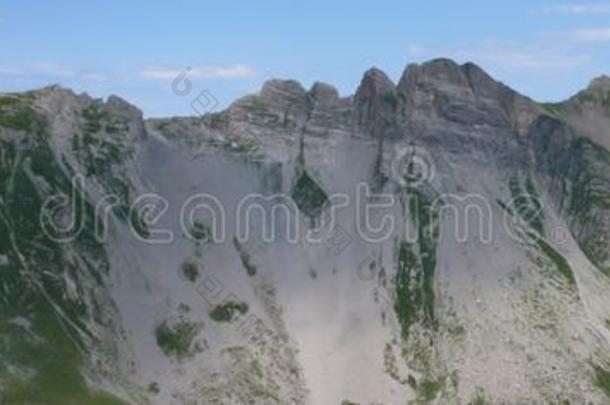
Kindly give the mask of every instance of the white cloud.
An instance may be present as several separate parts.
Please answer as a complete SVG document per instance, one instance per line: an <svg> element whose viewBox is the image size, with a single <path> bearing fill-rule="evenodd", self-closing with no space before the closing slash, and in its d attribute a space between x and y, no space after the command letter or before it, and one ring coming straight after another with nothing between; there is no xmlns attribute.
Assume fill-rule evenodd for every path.
<svg viewBox="0 0 610 405"><path fill-rule="evenodd" d="M410 55L417 56L422 55L426 53L426 50L422 47L416 44L412 44L407 47L407 51Z"/></svg>
<svg viewBox="0 0 610 405"><path fill-rule="evenodd" d="M96 82L103 81L107 78L106 77L103 73L97 72L84 72L79 76L83 79L87 81Z"/></svg>
<svg viewBox="0 0 610 405"><path fill-rule="evenodd" d="M46 62L38 62L16 68L14 67L0 67L0 75L16 77L29 80L36 79L41 79L45 81L54 80L62 80L94 82L100 82L106 80L107 75L99 71L91 70L76 69L70 66L54 62Z"/></svg>
<svg viewBox="0 0 610 405"><path fill-rule="evenodd" d="M544 46L496 43L490 42L476 48L454 52L457 58L461 59L472 60L482 63L510 69L556 69L580 67L588 64L592 60L589 54L577 54L558 49L555 49Z"/></svg>
<svg viewBox="0 0 610 405"><path fill-rule="evenodd" d="M555 70L582 67L589 64L592 59L589 54L581 52L575 52L568 49L560 48L543 43L535 44L528 44L488 41L471 46L454 49L442 49L426 50L417 46L418 53L410 52L412 56L416 56L418 59L438 57L440 55L449 57L462 62L470 61L490 67L514 70Z"/></svg>
<svg viewBox="0 0 610 405"><path fill-rule="evenodd" d="M586 4L582 4L564 4L556 5L545 7L544 12L551 14L583 15L592 15L605 14L610 13L610 3L590 3Z"/></svg>
<svg viewBox="0 0 610 405"><path fill-rule="evenodd" d="M11 68L4 68L0 67L0 75L4 75L17 76L22 75L24 74L23 70Z"/></svg>
<svg viewBox="0 0 610 405"><path fill-rule="evenodd" d="M573 30L568 33L570 39L582 42L610 42L610 27L606 28L588 28Z"/></svg>
<svg viewBox="0 0 610 405"><path fill-rule="evenodd" d="M161 80L170 80L175 78L182 74L186 74L188 77L196 79L235 79L255 76L255 70L250 67L243 65L235 65L233 66L203 66L183 69L177 68L149 68L145 69L140 72L141 76L148 79Z"/></svg>

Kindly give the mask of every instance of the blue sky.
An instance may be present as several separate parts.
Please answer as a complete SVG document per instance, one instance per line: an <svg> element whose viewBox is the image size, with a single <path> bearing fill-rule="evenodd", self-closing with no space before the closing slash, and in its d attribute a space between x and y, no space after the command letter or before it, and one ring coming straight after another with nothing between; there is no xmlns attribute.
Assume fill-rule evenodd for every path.
<svg viewBox="0 0 610 405"><path fill-rule="evenodd" d="M239 96L256 91L266 79L273 77L298 79L307 87L317 80L333 83L344 96L353 93L366 69L376 65L397 81L407 63L423 61L440 56L451 57L461 62L474 61L506 84L541 101L560 100L585 87L591 78L610 71L610 1L534 1L517 0L500 4L488 1L455 2L446 0L409 1L320 1L292 2L275 0L259 1L130 1L106 0L102 2L57 0L53 1L0 0L0 91L23 90L56 83L99 97L117 94L138 105L147 116L192 115L191 100L202 90L218 99L220 109ZM172 93L172 79L187 67L191 68L187 76L192 82L192 93L182 97Z"/></svg>

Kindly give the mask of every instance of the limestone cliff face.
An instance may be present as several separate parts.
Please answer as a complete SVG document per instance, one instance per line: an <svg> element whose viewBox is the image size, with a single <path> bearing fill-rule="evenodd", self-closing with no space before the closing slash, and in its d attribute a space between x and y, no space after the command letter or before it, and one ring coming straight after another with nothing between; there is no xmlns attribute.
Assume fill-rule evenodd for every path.
<svg viewBox="0 0 610 405"><path fill-rule="evenodd" d="M88 389L87 380L96 381L121 397L131 390L128 380L133 360L125 343L121 314L112 298L111 285L111 262L106 245L97 238L97 203L103 195L116 195L115 215L123 221L128 220L129 206L140 189L134 168L138 150L145 137L144 123L140 111L117 97L110 97L106 103L56 86L26 93L0 95L0 253L2 257L0 281L3 293L1 308L2 339L0 377L0 401L10 403L29 401L67 403L111 400L111 396ZM51 224L61 224L59 229Z"/></svg>
<svg viewBox="0 0 610 405"><path fill-rule="evenodd" d="M411 65L407 67L398 85L398 89L406 101L404 110L408 115L412 115L412 120L416 126L430 130L436 126L459 125L470 127L509 128L520 134L525 132L539 110L534 102L496 81L476 65L468 63L461 66L450 60L440 59L418 65Z"/></svg>
<svg viewBox="0 0 610 405"><path fill-rule="evenodd" d="M608 236L609 226L608 195L610 155L607 148L610 144L610 78L602 76L593 80L588 87L565 102L545 105L545 114L533 124L530 131L539 165L551 180L553 193L572 224L572 229L585 253L603 272L608 272L609 246Z"/></svg>
<svg viewBox="0 0 610 405"><path fill-rule="evenodd" d="M602 76L593 80L588 87L565 102L560 103L550 104L545 106L549 114L555 114L561 119L567 122L578 133L605 147L606 149L610 147L610 79L606 76Z"/></svg>
<svg viewBox="0 0 610 405"><path fill-rule="evenodd" d="M390 135L399 136L393 131L397 128L399 100L395 86L385 73L377 69L373 68L366 72L358 88L354 97L354 111L353 115L354 125L377 137L392 136Z"/></svg>
<svg viewBox="0 0 610 405"><path fill-rule="evenodd" d="M536 156L537 166L541 174L547 181L556 203L570 223L572 232L586 255L602 272L609 273L610 229L610 196L608 192L610 185L610 153L603 147L595 143L585 136L580 136L566 123L551 117L543 116L535 121L531 128L531 136Z"/></svg>
<svg viewBox="0 0 610 405"><path fill-rule="evenodd" d="M54 86L24 94L0 94L0 325L0 402L107 403L252 403L256 404L401 403L525 403L538 402L605 403L610 372L610 280L608 273L610 218L610 136L607 132L609 79L602 76L565 104L541 105L501 84L475 65L440 59L407 67L397 85L376 67L366 72L353 96L342 97L333 86L318 81L308 90L294 80L269 80L258 93L240 98L223 111L201 117L144 119L138 109L116 96L101 101ZM290 196L300 225L300 238L290 242L285 221L274 222L277 239L264 238L267 222L251 223L251 238L242 239L236 212L246 196ZM46 200L59 196L83 205L84 231L64 244L47 236L38 217ZM394 202L382 211L394 219L394 228L383 239L362 230L362 214L355 201L379 202L391 197ZM196 209L186 229L182 218L184 204L201 195L214 196L227 213L224 238L216 238L214 217L209 209ZM165 209L132 210L139 197L152 192L164 198ZM71 180L79 173L84 180L82 196L74 196ZM324 229L323 217L337 206L336 226ZM489 236L472 211L472 206L493 225ZM97 222L108 217L102 241L96 239ZM59 205L55 214L69 220L71 209ZM349 196L351 204L340 206L332 196ZM150 210L161 213L159 221L151 221ZM162 244L157 239L169 233L172 237ZM358 194L364 184L370 194Z"/></svg>

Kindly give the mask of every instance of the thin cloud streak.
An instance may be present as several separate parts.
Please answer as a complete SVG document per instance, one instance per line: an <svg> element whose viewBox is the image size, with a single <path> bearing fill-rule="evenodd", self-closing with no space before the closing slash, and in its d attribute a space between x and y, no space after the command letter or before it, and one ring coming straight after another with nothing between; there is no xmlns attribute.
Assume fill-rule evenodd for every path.
<svg viewBox="0 0 610 405"><path fill-rule="evenodd" d="M191 68L148 68L140 71L140 75L146 79L161 80L171 80L184 73L189 77L195 79L238 79L251 77L255 76L256 72L253 68L243 65L236 65L234 66L203 66Z"/></svg>
<svg viewBox="0 0 610 405"><path fill-rule="evenodd" d="M555 69L574 68L587 65L591 60L590 55L565 53L561 51L555 51L539 47L512 47L499 44L490 45L479 49L459 51L455 53L458 58L477 60L489 64L493 64L503 68L520 69Z"/></svg>
<svg viewBox="0 0 610 405"><path fill-rule="evenodd" d="M471 61L489 66L493 66L504 69L519 70L535 69L540 70L577 68L588 65L592 60L591 55L584 53L576 54L563 49L554 49L543 44L535 45L526 45L515 43L505 43L488 41L474 46L455 49L438 49L430 50L412 44L407 51L416 58L428 58L443 55L462 61Z"/></svg>
<svg viewBox="0 0 610 405"><path fill-rule="evenodd" d="M19 69L9 68L4 68L0 67L0 75L19 76L24 74L24 71Z"/></svg>
<svg viewBox="0 0 610 405"><path fill-rule="evenodd" d="M37 62L32 66L31 70L37 73L53 76L58 76L62 77L73 76L76 74L75 72L71 67L53 62Z"/></svg>
<svg viewBox="0 0 610 405"><path fill-rule="evenodd" d="M592 43L601 42L610 42L610 27L606 27L604 28L589 28L579 29L573 30L568 33L569 38L576 41L583 42L588 42Z"/></svg>
<svg viewBox="0 0 610 405"><path fill-rule="evenodd" d="M102 73L98 72L86 72L81 75L81 78L87 81L96 82L100 82L106 80L106 76Z"/></svg>
<svg viewBox="0 0 610 405"><path fill-rule="evenodd" d="M544 11L548 14L582 15L597 15L606 14L610 13L610 3L591 3L587 4L562 4L545 7Z"/></svg>
<svg viewBox="0 0 610 405"><path fill-rule="evenodd" d="M106 74L95 70L88 70L76 69L70 66L54 62L44 61L46 62L36 62L23 67L16 68L14 67L0 67L0 76L9 76L13 78L28 80L60 80L92 82L101 82L107 79Z"/></svg>

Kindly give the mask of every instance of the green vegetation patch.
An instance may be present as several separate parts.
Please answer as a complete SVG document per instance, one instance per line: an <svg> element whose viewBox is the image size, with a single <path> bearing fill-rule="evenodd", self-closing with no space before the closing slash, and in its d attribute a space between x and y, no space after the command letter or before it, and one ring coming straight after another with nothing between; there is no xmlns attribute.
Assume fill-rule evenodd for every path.
<svg viewBox="0 0 610 405"><path fill-rule="evenodd" d="M199 269L196 263L190 260L186 260L181 266L181 270L182 274L185 278L191 282L195 283L197 280L199 276Z"/></svg>
<svg viewBox="0 0 610 405"><path fill-rule="evenodd" d="M21 97L13 95L7 95L3 96L0 96L0 109L9 108L21 105L24 101Z"/></svg>
<svg viewBox="0 0 610 405"><path fill-rule="evenodd" d="M410 327L417 323L432 328L436 328L435 305L435 286L436 254L438 235L438 213L427 196L421 190L411 189L409 195L409 210L414 223L418 230L416 243L402 242L398 245L397 264L395 279L395 296L394 307L402 332L403 339L408 339Z"/></svg>
<svg viewBox="0 0 610 405"><path fill-rule="evenodd" d="M577 163L575 167L576 172L572 177L571 186L569 190L568 209L569 214L578 221L582 227L587 227L604 232L600 227L598 212L610 210L610 196L608 180L606 174L610 167L610 151L586 138L579 138L572 141L571 152ZM606 263L609 256L607 237L601 237L595 235L591 237L578 237L578 242L585 255L605 274L610 276L610 270Z"/></svg>
<svg viewBox="0 0 610 405"><path fill-rule="evenodd" d="M192 226L189 232L190 236L197 241L204 243L211 241L212 237L212 233L210 227L203 223L199 221L195 221Z"/></svg>
<svg viewBox="0 0 610 405"><path fill-rule="evenodd" d="M600 366L596 365L594 368L595 374L595 378L594 382L596 386L602 390L606 396L610 399L610 372L604 368Z"/></svg>
<svg viewBox="0 0 610 405"><path fill-rule="evenodd" d="M572 285L576 284L573 272L569 264L565 258L551 246L547 243L541 238L536 238L536 242L538 246L541 250L552 262L557 271Z"/></svg>
<svg viewBox="0 0 610 405"><path fill-rule="evenodd" d="M424 380L419 382L417 386L418 396L424 401L433 401L437 397L438 393L442 387L443 383L442 381L429 379Z"/></svg>
<svg viewBox="0 0 610 405"><path fill-rule="evenodd" d="M81 114L82 120L80 133L73 133L71 140L71 147L75 157L83 165L85 177L94 177L110 192L119 199L119 204L114 205L113 211L120 219L128 223L130 222L129 208L131 204L129 193L130 186L123 181L124 176L118 173L123 171L123 164L129 159L133 157L134 151L133 143L124 133L129 130L129 124L121 119L112 116L100 106L94 104L82 109ZM144 233L138 232L143 238ZM138 230L144 230L140 226Z"/></svg>
<svg viewBox="0 0 610 405"><path fill-rule="evenodd" d="M560 103L542 103L541 105L545 111L545 112L554 117L561 117L562 113L563 113L562 108L562 104Z"/></svg>
<svg viewBox="0 0 610 405"><path fill-rule="evenodd" d="M323 208L328 201L328 195L306 171L303 172L292 189L292 198L301 212L310 218L317 218L321 213Z"/></svg>
<svg viewBox="0 0 610 405"><path fill-rule="evenodd" d="M255 276L257 272L257 267L252 264L250 255L236 237L234 237L233 240L234 245L240 257L241 262L248 276Z"/></svg>
<svg viewBox="0 0 610 405"><path fill-rule="evenodd" d="M509 188L511 196L512 207L521 218L527 222L529 226L539 233L540 235L544 235L544 212L541 198L533 182L529 176L522 182L518 176L514 176L509 181Z"/></svg>
<svg viewBox="0 0 610 405"><path fill-rule="evenodd" d="M381 100L388 104L394 109L396 109L398 105L398 98L395 91L391 90L386 92L381 95Z"/></svg>
<svg viewBox="0 0 610 405"><path fill-rule="evenodd" d="M420 190L412 189L410 192L411 197L410 202L410 212L414 221L417 225L418 233L418 240L421 265L423 271L422 288L423 305L425 320L429 326L435 325L435 286L436 254L438 235L438 213L435 207L432 206L432 201Z"/></svg>
<svg viewBox="0 0 610 405"><path fill-rule="evenodd" d="M21 327L4 323L0 327L4 348L0 350L4 365L14 365L18 368L24 368L34 371L33 377L27 380L23 380L12 377L9 371L0 365L0 378L6 384L0 394L0 402L8 404L22 404L33 403L77 405L81 404L108 405L125 404L121 400L106 393L96 391L88 387L86 381L79 370L83 365L80 355L74 346L71 339L57 322L53 310L49 309L46 313L38 312L34 321L35 329L31 332L42 333L51 339L47 341L39 341L30 334L17 329Z"/></svg>
<svg viewBox="0 0 610 405"><path fill-rule="evenodd" d="M76 192L77 200L68 204L76 209L74 217L83 222L83 230L69 243L58 243L43 233L39 217L43 201L50 195L62 194L72 196L71 182L58 163L50 149L47 138L41 133L27 133L28 148L22 148L7 141L0 140L0 177L6 181L0 182L0 251L6 256L8 265L0 273L0 289L4 292L0 298L0 334L3 338L0 347L0 379L4 388L0 398L2 403L117 404L122 402L114 397L90 389L80 370L85 366L83 353L92 336L86 321L104 319L99 309L101 297L95 283L101 284L109 265L104 247L96 241L94 234L95 212L84 196ZM78 298L68 293L65 279L90 280L95 284L78 283ZM26 319L29 324L27 333L21 327L5 321L19 317ZM27 370L27 379L14 371L19 369ZM65 252L69 250L78 252L78 259ZM42 180L47 184L45 188L40 187Z"/></svg>
<svg viewBox="0 0 610 405"><path fill-rule="evenodd" d="M419 288L413 288L413 285L419 282L419 263L411 245L406 242L402 242L399 247L397 271L395 282L395 297L394 308L402 331L402 335L405 340L408 336L410 326L417 320L417 312L421 306L422 298L422 290Z"/></svg>
<svg viewBox="0 0 610 405"><path fill-rule="evenodd" d="M0 127L23 131L41 133L44 129L44 119L34 110L30 99L23 96L11 96L0 96Z"/></svg>
<svg viewBox="0 0 610 405"><path fill-rule="evenodd" d="M156 395L157 394L159 394L161 390L159 384L156 382L152 382L148 384L147 389L150 392Z"/></svg>
<svg viewBox="0 0 610 405"><path fill-rule="evenodd" d="M485 405L489 403L486 398L484 391L481 388L477 388L474 398L467 404L470 405Z"/></svg>
<svg viewBox="0 0 610 405"><path fill-rule="evenodd" d="M518 177L513 177L509 182L509 186L512 198L512 208L498 200L498 202L502 209L511 215L520 215L530 226L537 233L531 232L527 233L535 242L535 244L544 255L552 262L553 266L571 285L575 285L575 278L572 270L569 264L565 258L543 239L544 225L544 219L542 205L541 201L533 183L529 177L526 179L524 189L520 184Z"/></svg>
<svg viewBox="0 0 610 405"><path fill-rule="evenodd" d="M103 127L103 120L107 117L107 113L103 111L96 105L92 105L83 109L81 114L85 121L85 131L90 134L100 132Z"/></svg>
<svg viewBox="0 0 610 405"><path fill-rule="evenodd" d="M230 322L236 318L237 314L245 315L248 312L249 308L247 304L243 302L229 301L224 303L216 306L210 311L210 316L214 321L219 322Z"/></svg>
<svg viewBox="0 0 610 405"><path fill-rule="evenodd" d="M376 156L372 171L372 184L373 192L377 193L381 192L389 180L389 176L383 172L382 168L383 162L383 137L380 137Z"/></svg>
<svg viewBox="0 0 610 405"><path fill-rule="evenodd" d="M190 322L181 320L171 326L166 320L156 328L155 333L157 344L166 356L171 356L180 360L186 358L191 357L203 350L198 344L194 344L193 341L202 328L200 323Z"/></svg>
<svg viewBox="0 0 610 405"><path fill-rule="evenodd" d="M267 108L263 101L259 97L255 96L248 96L240 100L240 107L249 110L254 113L259 113L266 112Z"/></svg>

